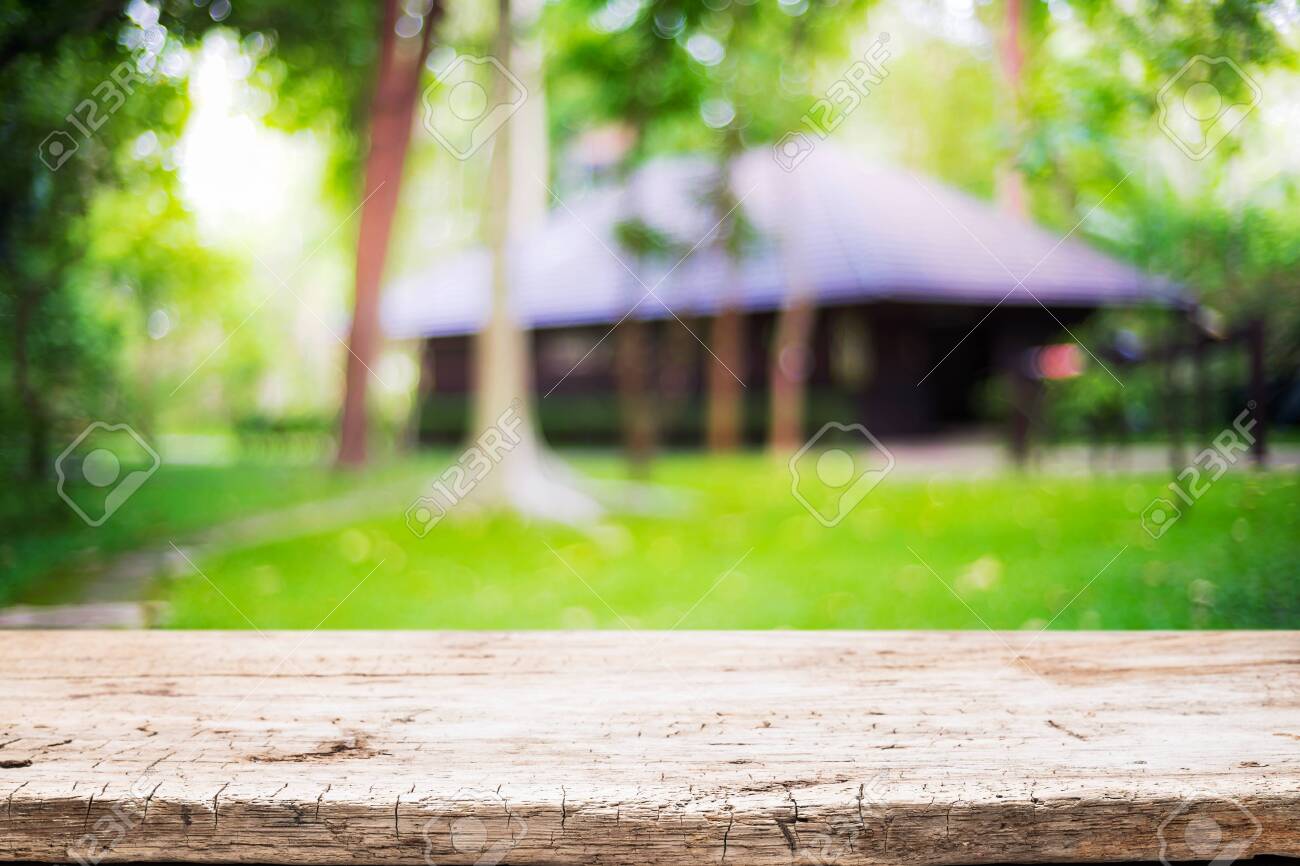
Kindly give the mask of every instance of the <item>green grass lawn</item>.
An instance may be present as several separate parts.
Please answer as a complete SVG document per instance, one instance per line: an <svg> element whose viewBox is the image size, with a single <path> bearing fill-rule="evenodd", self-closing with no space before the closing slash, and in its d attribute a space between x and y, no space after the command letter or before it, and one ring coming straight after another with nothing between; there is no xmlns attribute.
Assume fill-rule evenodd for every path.
<svg viewBox="0 0 1300 866"><path fill-rule="evenodd" d="M170 539L182 540L215 525L256 514L343 494L359 485L380 485L410 474L412 465L385 465L359 476L342 475L309 465L276 465L268 462L229 466L192 466L164 464L111 518L98 528L87 526L57 497L54 483L6 489L0 508L0 603L59 603L77 600L83 581L103 563L120 554L151 546L166 546Z"/></svg>
<svg viewBox="0 0 1300 866"><path fill-rule="evenodd" d="M1300 595L1296 564L1300 546L1300 485L1294 475L1241 472L1222 478L1157 541L1142 530L1139 514L1168 481L1159 477L1068 479L1029 476L975 481L922 481L890 476L835 528L824 528L792 497L786 467L758 454L731 458L669 456L654 464L651 481L683 493L683 510L665 517L616 516L584 530L454 513L420 539L403 524L407 498L332 530L199 558L206 577L188 576L162 581L158 592L172 604L177 628L232 628L280 628L732 628L993 628L1261 628L1300 627ZM192 508L216 485L247 503L294 497L284 478L261 471L194 472L186 479L174 475L147 505L178 528L186 521L159 511L165 500ZM427 459L386 469L411 478L413 492L439 465ZM622 465L611 458L576 458L576 466L594 475L619 477Z"/></svg>

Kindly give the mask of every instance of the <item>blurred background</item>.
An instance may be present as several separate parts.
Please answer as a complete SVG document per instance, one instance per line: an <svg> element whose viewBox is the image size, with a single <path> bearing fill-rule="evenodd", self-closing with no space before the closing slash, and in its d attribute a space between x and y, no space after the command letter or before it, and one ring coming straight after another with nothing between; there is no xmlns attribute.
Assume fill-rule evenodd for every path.
<svg viewBox="0 0 1300 866"><path fill-rule="evenodd" d="M271 628L1278 628L1299 626L1300 302L1300 14L1294 0L1186 3L1062 0L341 0L327 9L281 0L0 1L0 626Z"/></svg>

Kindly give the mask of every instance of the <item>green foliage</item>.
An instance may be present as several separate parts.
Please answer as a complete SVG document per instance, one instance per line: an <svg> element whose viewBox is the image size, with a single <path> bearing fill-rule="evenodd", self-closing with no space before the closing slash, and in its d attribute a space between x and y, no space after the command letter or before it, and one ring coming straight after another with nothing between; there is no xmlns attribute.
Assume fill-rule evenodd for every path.
<svg viewBox="0 0 1300 866"><path fill-rule="evenodd" d="M1269 368L1274 375L1294 370L1300 365L1300 242L1300 195L1293 179L1279 178L1265 194L1237 207L1208 194L1185 202L1169 194L1141 204L1137 225L1139 255L1145 253L1152 269L1168 274L1188 287L1199 301L1219 313L1229 325L1240 325L1252 318L1265 318L1270 333Z"/></svg>
<svg viewBox="0 0 1300 866"><path fill-rule="evenodd" d="M678 251L680 246L668 235L641 219L635 218L618 222L614 228L615 239L621 248L636 258L665 257Z"/></svg>
<svg viewBox="0 0 1300 866"><path fill-rule="evenodd" d="M732 149L727 139L751 145L769 143L796 126L814 97L807 68L817 62L846 57L847 36L868 4L860 0L792 5L758 2L720 4L711 0L639 3L585 1L548 5L543 25L549 56L547 83L554 138L562 144L581 131L612 122L626 123L638 132L632 163L661 152ZM709 100L721 100L732 111L732 119L704 123L700 113Z"/></svg>
<svg viewBox="0 0 1300 866"><path fill-rule="evenodd" d="M365 130L379 48L378 33L383 4L372 0L342 0L330 3L328 9L289 0L240 0L234 14L225 23L243 35L243 46L259 61L252 80L274 96L274 103L266 118L268 125L290 131L313 129L330 137L331 166L325 182L335 198L349 210L354 206L361 160L364 154ZM206 11L200 6L188 16L201 20Z"/></svg>
<svg viewBox="0 0 1300 866"><path fill-rule="evenodd" d="M1110 217L1113 230L1102 232L1099 240L1138 264L1181 282L1194 297L1219 308L1234 322L1269 308L1276 312L1295 308L1297 248L1293 241L1299 202L1294 177L1273 169L1275 143L1249 122L1227 137L1202 161L1191 164L1162 135L1157 124L1159 91L1196 55L1231 58L1247 75L1259 76L1271 69L1296 70L1298 58L1294 34L1282 29L1270 3L1241 0L1226 3L1172 5L1156 0L1143 0L1130 4L1071 2L1068 17L1040 19L1022 109L1026 128L1017 162L1030 179L1036 212L1067 229L1105 199L1101 217ZM1213 83L1227 101L1249 97L1245 80L1232 73L1215 75ZM1267 178L1260 186L1242 186L1252 169Z"/></svg>
<svg viewBox="0 0 1300 866"><path fill-rule="evenodd" d="M587 1L550 5L544 23L553 59L546 72L555 136L562 144L575 135L604 124L620 123L630 127L634 141L621 166L624 172L653 154L685 151L711 153L720 167L702 202L717 218L713 242L737 258L755 241L754 230L730 187L727 167L743 147L770 144L795 127L814 99L807 70L815 61L844 57L850 24L860 23L864 0L791 4L697 0L640 3ZM627 242L622 248L633 256L662 247L644 225L635 232L619 227Z"/></svg>
<svg viewBox="0 0 1300 866"><path fill-rule="evenodd" d="M991 199L996 169L1007 145L1004 132L999 125L997 99L1003 85L988 58L912 34L905 48L890 60L890 73L880 99L871 100L870 110L876 112L876 125L891 141L904 142L906 163L981 197Z"/></svg>
<svg viewBox="0 0 1300 866"><path fill-rule="evenodd" d="M122 19L117 4L54 3L39 7L16 6L0 14L0 117L0 146L8 156L0 175L0 326L8 350L0 358L5 387L0 395L0 416L7 421L0 433L0 456L7 472L34 475L50 472L51 437L66 421L94 414L111 402L120 331L100 318L100 304L80 267L86 259L77 233L99 185L116 177L118 148L144 125L161 124L176 90L163 62L172 43L160 44L151 68L118 45L119 38L141 37L145 29ZM153 90L159 98L136 98L137 91ZM95 128L89 136L79 130L87 124Z"/></svg>
<svg viewBox="0 0 1300 866"><path fill-rule="evenodd" d="M195 362L186 356L162 357L145 335L148 316L159 310L197 319L229 302L226 294L213 304L212 287L233 284L240 275L231 260L206 248L178 197L175 146L186 121L185 49L217 24L206 3L82 2L58 1L44 4L0 3L0 141L7 158L0 167L0 332L7 350L0 354L0 467L29 476L49 474L52 449L76 433L88 418L130 413L139 425L148 426L156 403L157 367L180 369ZM309 126L331 131L355 126L364 112L376 46L377 4L359 1L332 5L330 14L275 0L243 0L232 24L244 33L244 49L258 65L251 79L276 97L268 120L291 128ZM335 134L335 189L353 195L358 135Z"/></svg>
<svg viewBox="0 0 1300 866"><path fill-rule="evenodd" d="M1027 177L1034 216L1065 232L1073 228L1122 257L1170 277L1233 324L1258 315L1269 321L1273 370L1284 374L1300 365L1300 203L1294 178L1273 155L1284 147L1252 118L1204 160L1193 165L1164 140L1155 123L1159 88L1193 55L1228 56L1262 81L1272 71L1295 72L1296 38L1271 3L1244 0L1210 3L1027 2L1025 79L1014 124L995 58L1005 4L976 4L975 21L986 39L963 43L921 24L891 60L889 83L860 111L909 163L985 196L991 192L994 169L1010 154ZM148 338L148 321L155 312L206 325L222 340L239 326L250 308L248 261L208 247L178 194L176 147L191 110L183 66L141 64L131 56L152 24L150 6L126 0L0 1L0 216L0 468L9 473L48 474L53 453L92 416L130 414L147 426L163 410L163 398L212 347L189 353ZM576 135L603 124L620 123L636 132L623 171L654 155L687 151L709 154L721 165L742 148L767 145L792 129L851 59L850 37L875 34L866 12L908 16L902 7L862 0L727 3L716 0L578 0L546 4L537 26L545 51L546 99L557 161ZM156 8L163 55L175 59L218 27L235 36L252 64L247 81L269 98L261 123L320 136L330 156L322 184L345 214L355 205L382 7L371 0L342 0L328 8L279 0L238 0L229 18L215 23L212 3L169 0ZM254 325L238 335L213 372L232 396L219 402L187 397L165 413L188 423L213 423L254 410L256 386L287 361ZM701 191L701 204L723 219L713 241L739 257L753 233L720 173ZM491 3L449 3L439 35L467 51L486 52L493 13ZM37 152L51 131L75 129L68 117L87 100L106 120L56 172L43 165ZM1088 375L1061 398L1076 419L1113 400L1106 379ZM657 226L622 226L619 243L648 256L674 252ZM134 62L139 80L113 111L114 70ZM1269 88L1261 112L1287 96L1284 88ZM446 197L442 176L418 190ZM1134 406L1147 398L1126 387L1122 400ZM1243 85L1215 79L1230 96Z"/></svg>
<svg viewBox="0 0 1300 866"><path fill-rule="evenodd" d="M1025 77L1018 105L1009 106L1000 73L987 54L927 40L900 55L888 80L892 98L883 105L891 129L909 142L907 160L979 194L991 195L995 167L1009 156L1026 178L1033 215L1064 233L1072 231L1149 272L1169 278L1183 301L1197 301L1218 312L1228 328L1260 316L1270 323L1270 372L1286 376L1300 364L1300 202L1295 175L1280 154L1281 140L1260 118L1288 94L1266 87L1261 107L1201 161L1189 161L1162 133L1158 124L1160 90L1193 56L1229 57L1247 74L1263 81L1270 72L1294 73L1299 57L1295 30L1282 24L1272 4L1247 0L1217 4L1171 4L1155 0L1128 2L1027 3ZM1052 385L1059 428L1082 436L1090 416L1125 417L1139 429L1154 427L1160 373L1138 367L1122 373L1125 389L1095 363L1081 379ZM1164 341L1169 315L1159 324L1127 314L1108 314L1078 335L1085 346L1101 351L1121 328L1136 329L1151 347ZM1245 82L1235 74L1217 74L1212 81L1228 101L1248 97ZM996 52L1002 28L1003 4L991 3L980 12ZM1239 386L1240 370L1226 370Z"/></svg>
<svg viewBox="0 0 1300 866"><path fill-rule="evenodd" d="M671 35L698 23L703 4L684 9L651 3L622 5L585 0L571 3L547 4L541 23L549 62L545 71L553 138L562 147L573 135L605 123L622 122L637 131L632 160L690 139L695 131L694 115L698 108L704 75L698 65L691 63L683 45ZM613 15L612 10L631 11L631 15Z"/></svg>
<svg viewBox="0 0 1300 866"><path fill-rule="evenodd" d="M1149 436L1162 431L1161 386L1162 367L1154 365L1130 365L1120 361L1121 355L1136 359L1161 347L1167 342L1170 315L1166 310L1113 310L1097 315L1085 326L1074 331L1081 344L1099 357L1086 356L1082 376L1044 383L1047 428L1044 432L1053 438L1098 443L1114 438Z"/></svg>

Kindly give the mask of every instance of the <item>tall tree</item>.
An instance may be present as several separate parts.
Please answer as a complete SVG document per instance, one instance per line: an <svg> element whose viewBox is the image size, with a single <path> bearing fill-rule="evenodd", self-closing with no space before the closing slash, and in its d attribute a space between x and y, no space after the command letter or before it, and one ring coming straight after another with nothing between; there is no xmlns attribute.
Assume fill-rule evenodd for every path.
<svg viewBox="0 0 1300 866"><path fill-rule="evenodd" d="M745 80L764 73L753 68L756 61L767 60L767 65L783 76L762 90L750 89L747 110L756 120L751 136L770 142L788 131L806 129L804 117L815 96L808 93L790 94L787 79L799 79L792 67L808 67L818 60L846 56L848 47L845 35L865 19L864 11L873 1L846 2L812 2L802 14L791 18L782 13L759 19L754 26L736 30L741 43L728 50L746 58L750 68ZM787 288L769 351L769 414L768 445L771 450L784 456L803 443L807 379L811 371L811 343L816 317L815 299L799 252L807 245L797 236L804 227L786 224L781 238L783 271ZM848 58L855 66L874 59ZM768 93L785 94L783 99L766 99ZM804 186L795 184L796 195L804 194ZM847 87L845 78L835 86ZM848 116L840 114L836 126Z"/></svg>
<svg viewBox="0 0 1300 866"><path fill-rule="evenodd" d="M0 17L0 147L7 156L0 165L0 334L0 381L0 466L13 461L13 477L38 478L53 472L52 454L79 430L66 427L119 407L125 388L118 387L120 334L102 315L89 291L87 243L79 235L97 193L113 182L123 182L122 145L146 128L171 129L161 106L178 94L180 80L157 71L162 50L178 47L186 32L180 22L147 7L128 18L123 2L56 2L9 6ZM134 57L118 43L128 37L141 43ZM173 225L183 231L183 215Z"/></svg>
<svg viewBox="0 0 1300 866"><path fill-rule="evenodd" d="M378 316L381 283L387 258L392 226L402 184L402 178L419 91L420 80L431 43L432 32L441 14L441 0L435 0L422 16L418 34L403 37L397 30L400 9L398 0L386 0L379 38L381 47L370 120L369 148L365 164L363 194L355 269L355 290L352 323L348 344L338 460L341 465L359 465L366 461L368 436L367 395L368 378L377 359L379 339Z"/></svg>
<svg viewBox="0 0 1300 866"><path fill-rule="evenodd" d="M770 391L769 447L774 453L787 454L803 444L807 378L810 373L810 346L816 315L816 308L812 293L803 276L802 265L796 261L787 264L786 273L789 288L785 303L779 312L771 352L769 373Z"/></svg>
<svg viewBox="0 0 1300 866"><path fill-rule="evenodd" d="M1003 101L1005 121L1008 131L1008 140L1003 161L999 166L996 181L996 192L998 203L1007 213L1023 217L1027 213L1025 180L1018 162L1021 140L1023 85L1025 53L1024 43L1026 26L1024 0L1006 0L1002 35L998 54L1006 90Z"/></svg>
<svg viewBox="0 0 1300 866"><path fill-rule="evenodd" d="M624 450L633 474L645 474L658 444L659 426L657 422L653 378L650 371L655 356L654 325L640 316L637 309L644 293L641 281L630 274L622 280L626 290L626 302L629 313L615 332L615 372ZM643 263L648 257L660 254L671 246L661 234L637 215L617 225L618 248L626 255L635 274L643 273ZM625 213L635 215L641 210L633 176L625 176L623 199Z"/></svg>
<svg viewBox="0 0 1300 866"><path fill-rule="evenodd" d="M527 92L522 107L494 132L490 147L485 224L491 271L489 317L475 342L475 386L472 436L504 426L514 445L474 489L473 497L480 506L508 508L526 516L576 523L594 519L601 511L597 502L585 492L571 471L545 449L536 426L528 335L519 322L510 296L513 273L512 242L525 230L535 225L544 214L547 141L542 86L542 53L531 29L537 12L532 5L512 6L511 0L498 0L493 56L516 80L493 67L491 105L507 104L515 97L510 91L521 82Z"/></svg>
<svg viewBox="0 0 1300 866"><path fill-rule="evenodd" d="M631 269L640 274L642 263L652 257L668 259L687 251L697 239L673 238L645 220L642 197L636 186L636 171L657 151L704 144L695 122L703 76L685 46L687 36L709 11L701 1L670 7L649 3L618 9L602 0L585 0L576 4L549 4L548 15L555 44L549 84L556 97L557 126L566 134L578 134L609 123L625 128L629 145L621 152L613 175L623 186L621 217L613 241ZM636 315L645 305L659 303L646 297L640 280L626 277L628 314L615 331L616 376L624 451L634 474L643 472L658 443L664 407L654 395L657 377L652 375L653 337L664 332ZM662 324L668 329L683 327L671 318Z"/></svg>
<svg viewBox="0 0 1300 866"><path fill-rule="evenodd" d="M710 336L713 352L717 357L707 367L708 398L706 428L706 442L711 451L731 451L742 445L744 419L744 361L747 350L744 318L741 309L740 265L744 246L743 239L747 224L734 190L732 174L733 163L741 151L738 124L732 124L724 132L715 185L710 196L718 234L715 244L725 261L726 280L719 308L712 321Z"/></svg>

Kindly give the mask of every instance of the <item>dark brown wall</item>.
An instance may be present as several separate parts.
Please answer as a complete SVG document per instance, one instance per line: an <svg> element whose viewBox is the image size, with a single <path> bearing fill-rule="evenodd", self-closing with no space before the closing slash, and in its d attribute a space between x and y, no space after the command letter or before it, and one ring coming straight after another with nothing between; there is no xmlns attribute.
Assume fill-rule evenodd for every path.
<svg viewBox="0 0 1300 866"><path fill-rule="evenodd" d="M813 335L807 426L810 432L829 420L863 423L878 435L924 435L948 432L986 422L988 386L1025 347L1068 339L1061 326L1043 307L998 307L882 303L820 309ZM605 325L542 330L533 334L534 372L544 431L557 443L610 444L617 442L614 335ZM707 365L715 362L702 345L675 319L647 323L649 380L655 383L663 437L669 445L699 445ZM747 315L745 361L736 372L746 385L747 440L758 444L765 436L769 349L776 324L775 312ZM468 336L430 339L434 389L426 416L457 412L471 390L472 341ZM438 435L421 437L427 441L451 438L462 420L438 417ZM847 376L843 353L859 353L867 371L864 377ZM1084 309L1057 309L1052 313L1071 328L1091 312ZM705 343L709 342L710 319L695 317L684 322Z"/></svg>

